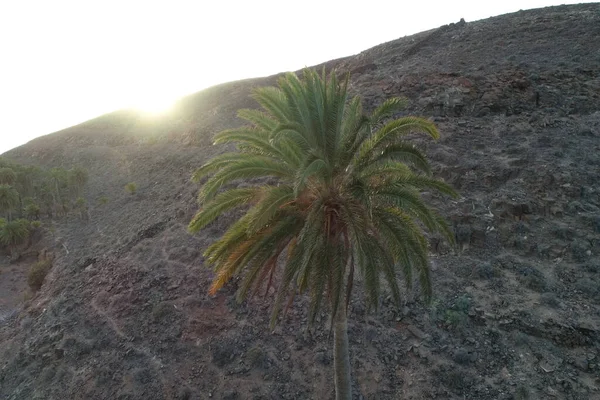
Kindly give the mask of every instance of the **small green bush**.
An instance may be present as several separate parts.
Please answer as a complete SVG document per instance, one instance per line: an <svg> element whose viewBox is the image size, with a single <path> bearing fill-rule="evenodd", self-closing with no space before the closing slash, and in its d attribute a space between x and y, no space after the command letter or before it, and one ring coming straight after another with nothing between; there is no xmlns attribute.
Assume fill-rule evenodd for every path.
<svg viewBox="0 0 600 400"><path fill-rule="evenodd" d="M34 203L30 203L25 206L23 210L26 217L30 219L34 219L39 218L40 212L40 207L36 204Z"/></svg>
<svg viewBox="0 0 600 400"><path fill-rule="evenodd" d="M28 220L22 219L18 219L12 221L4 222L0 222L0 243L10 247L18 245L24 242L29 236L30 232L29 233L30 224Z"/></svg>
<svg viewBox="0 0 600 400"><path fill-rule="evenodd" d="M86 207L87 203L86 199L81 197L78 197L75 202L75 208L79 209L83 209Z"/></svg>
<svg viewBox="0 0 600 400"><path fill-rule="evenodd" d="M32 220L30 224L31 228L36 229L40 228L42 224L41 221L37 220L34 220L33 222Z"/></svg>
<svg viewBox="0 0 600 400"><path fill-rule="evenodd" d="M152 315L155 322L160 322L161 320L165 320L169 318L168 317L174 313L174 309L173 305L166 302L162 302L153 307L152 311Z"/></svg>
<svg viewBox="0 0 600 400"><path fill-rule="evenodd" d="M445 316L445 323L453 327L457 327L465 323L467 319L467 315L462 312L449 309L448 311L447 309Z"/></svg>
<svg viewBox="0 0 600 400"><path fill-rule="evenodd" d="M137 190L137 186L136 183L132 182L131 182L126 185L125 184L125 189L129 194L133 195L135 194Z"/></svg>
<svg viewBox="0 0 600 400"><path fill-rule="evenodd" d="M49 260L42 260L32 265L29 271L27 279L28 279L28 284L33 291L37 291L41 288L47 274L52 267L52 262Z"/></svg>
<svg viewBox="0 0 600 400"><path fill-rule="evenodd" d="M99 206L100 205L105 205L109 202L109 198L105 196L103 196L98 199Z"/></svg>
<svg viewBox="0 0 600 400"><path fill-rule="evenodd" d="M468 313L469 310L471 306L471 299L465 293L457 298L454 305L454 309L459 312Z"/></svg>
<svg viewBox="0 0 600 400"><path fill-rule="evenodd" d="M261 369L265 367L268 362L268 358L266 354L262 348L258 346L254 346L246 352L246 359L249 365L253 367Z"/></svg>
<svg viewBox="0 0 600 400"><path fill-rule="evenodd" d="M37 204L35 200L31 197L24 197L22 201L24 207L25 207L31 204Z"/></svg>
<svg viewBox="0 0 600 400"><path fill-rule="evenodd" d="M521 384L517 386L515 394L515 399L518 400L528 400L530 397L530 392L527 386Z"/></svg>

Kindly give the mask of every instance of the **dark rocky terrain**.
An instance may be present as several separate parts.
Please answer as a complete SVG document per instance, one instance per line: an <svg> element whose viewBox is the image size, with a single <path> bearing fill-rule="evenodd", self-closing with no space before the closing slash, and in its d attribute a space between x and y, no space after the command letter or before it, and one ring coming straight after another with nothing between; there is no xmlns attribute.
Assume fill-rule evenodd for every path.
<svg viewBox="0 0 600 400"><path fill-rule="evenodd" d="M377 46L358 55L325 63L325 67L351 72L351 90L362 95L368 108L388 97L402 95L412 100L407 112L429 116L438 124L443 136L439 143L416 142L427 149L437 174L455 186L463 197L451 202L430 198L452 222L458 243L457 250L431 237L435 301L426 307L413 292L406 292L405 305L398 311L386 298L378 314L368 313L359 293L351 305L350 337L356 399L600 399L600 3L524 11L470 23L455 23ZM154 118L127 111L117 112L35 140L3 155L17 162L46 166L83 165L91 175L85 194L90 205L88 221L72 215L52 224L47 220L45 237L37 246L51 248L55 255L54 266L39 293L23 302L24 274L29 260L10 265L5 257L0 262L0 351L0 399L333 399L331 350L325 315L310 334L303 329L307 316L300 300L274 332L268 330L270 295L237 305L228 287L213 298L206 293L213 272L203 266L202 249L221 232L227 221L222 220L198 236L189 236L185 227L196 209L196 187L188 180L195 167L224 149L211 146L212 134L237 124L236 109L256 106L248 95L253 86L275 83L276 77L223 84L183 99L172 114ZM136 195L127 194L122 187L133 180L139 186Z"/></svg>

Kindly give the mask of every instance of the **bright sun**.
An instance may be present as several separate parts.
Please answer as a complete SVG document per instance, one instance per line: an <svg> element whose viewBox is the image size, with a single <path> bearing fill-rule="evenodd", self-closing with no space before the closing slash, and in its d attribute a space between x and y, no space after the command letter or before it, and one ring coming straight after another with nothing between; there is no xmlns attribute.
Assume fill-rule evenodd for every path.
<svg viewBox="0 0 600 400"><path fill-rule="evenodd" d="M160 114L168 112L172 107L175 101L172 97L168 96L161 97L157 96L158 97L139 98L135 103L134 107L139 110L146 113L153 114Z"/></svg>

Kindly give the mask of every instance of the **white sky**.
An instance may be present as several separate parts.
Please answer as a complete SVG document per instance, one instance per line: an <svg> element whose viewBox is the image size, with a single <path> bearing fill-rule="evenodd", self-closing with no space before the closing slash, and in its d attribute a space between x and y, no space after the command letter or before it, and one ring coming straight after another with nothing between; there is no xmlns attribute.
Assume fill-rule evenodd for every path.
<svg viewBox="0 0 600 400"><path fill-rule="evenodd" d="M160 1L108 0L95 1L87 0L0 0L0 154L35 137L56 131L117 109L131 106L149 110L162 108L178 97L222 82L297 69L360 52L381 43L464 19L468 22L513 11L581 1L523 0L436 1L332 0L275 1L265 0Z"/></svg>

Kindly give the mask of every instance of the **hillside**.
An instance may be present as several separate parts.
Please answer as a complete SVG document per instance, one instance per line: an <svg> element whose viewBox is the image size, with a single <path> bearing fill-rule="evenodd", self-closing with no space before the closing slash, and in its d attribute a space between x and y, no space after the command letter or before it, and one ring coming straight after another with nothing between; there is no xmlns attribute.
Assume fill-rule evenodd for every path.
<svg viewBox="0 0 600 400"><path fill-rule="evenodd" d="M415 140L430 156L435 172L461 192L461 198L452 202L430 199L451 222L459 245L456 250L431 237L434 303L427 307L414 293L406 292L404 308L397 310L385 298L378 314L367 312L360 294L351 302L349 332L356 399L600 399L600 3L529 10L469 23L463 21L386 43L352 56L317 66L351 73L351 90L362 95L367 109L392 95L410 98L409 113L432 117L443 135L437 143ZM239 108L257 106L249 96L252 87L275 83L277 76L222 84L182 99L171 114L153 118L125 109L31 141L2 155L12 161L46 167L84 166L90 174L84 193L90 207L87 221L70 215L48 226L41 244L55 253L54 265L39 293L23 301L24 277L30 258L11 265L7 257L0 258L0 327L0 399L333 399L331 345L324 314L312 333L305 332L306 311L301 300L273 333L267 328L271 295L238 305L229 286L213 298L206 293L213 273L203 266L202 249L223 231L224 219L199 235L190 236L185 229L196 208L197 187L189 181L193 169L225 148L212 146L212 134L240 123L235 114ZM137 194L131 195L122 188L129 182L137 183Z"/></svg>

